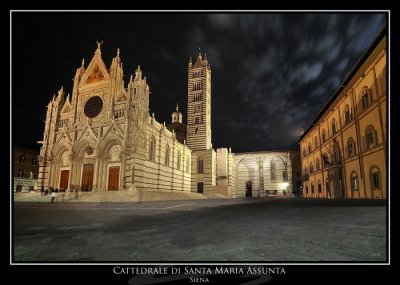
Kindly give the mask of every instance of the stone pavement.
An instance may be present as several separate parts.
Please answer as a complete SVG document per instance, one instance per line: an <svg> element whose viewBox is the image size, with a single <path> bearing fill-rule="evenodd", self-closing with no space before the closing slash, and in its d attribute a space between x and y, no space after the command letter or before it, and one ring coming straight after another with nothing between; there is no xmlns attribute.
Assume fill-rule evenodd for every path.
<svg viewBox="0 0 400 285"><path fill-rule="evenodd" d="M223 262L238 261L277 262L294 261L305 262L328 261L386 261L386 210L385 201L373 200L309 200L298 198L248 198L246 199L215 199L127 203L14 203L13 248L14 261L19 262L41 261L46 262L61 261L84 262L104 261L115 262L123 261L134 262L207 262L218 261Z"/></svg>

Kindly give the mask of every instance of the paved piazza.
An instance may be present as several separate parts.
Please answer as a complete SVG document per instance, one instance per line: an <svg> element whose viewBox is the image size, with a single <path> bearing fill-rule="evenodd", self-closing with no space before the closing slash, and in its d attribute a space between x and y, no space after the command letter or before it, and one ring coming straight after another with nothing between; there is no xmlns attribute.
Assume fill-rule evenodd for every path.
<svg viewBox="0 0 400 285"><path fill-rule="evenodd" d="M101 261L157 262L168 261L189 261L193 262L220 261L226 262L233 261L299 261L303 262L324 261L386 261L386 201L376 200L310 200L298 198L246 198L241 199L218 199L129 203L14 203L13 244L14 262L41 261L45 262L62 261L82 262Z"/></svg>

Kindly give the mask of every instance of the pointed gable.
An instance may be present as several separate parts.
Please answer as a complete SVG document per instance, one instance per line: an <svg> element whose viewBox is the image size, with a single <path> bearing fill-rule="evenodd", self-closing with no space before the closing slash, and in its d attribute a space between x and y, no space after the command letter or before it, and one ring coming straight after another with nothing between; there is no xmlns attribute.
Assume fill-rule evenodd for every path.
<svg viewBox="0 0 400 285"><path fill-rule="evenodd" d="M83 76L82 75L81 83L86 84L90 84L99 82L105 80L109 79L109 74L103 60L101 56L101 52L100 47L99 45L90 63Z"/></svg>
<svg viewBox="0 0 400 285"><path fill-rule="evenodd" d="M88 84L93 83L104 80L106 78L100 69L99 65L96 63L93 68L91 72L88 76L85 83Z"/></svg>
<svg viewBox="0 0 400 285"><path fill-rule="evenodd" d="M68 101L66 101L61 111L61 114L65 114L70 112L70 102Z"/></svg>

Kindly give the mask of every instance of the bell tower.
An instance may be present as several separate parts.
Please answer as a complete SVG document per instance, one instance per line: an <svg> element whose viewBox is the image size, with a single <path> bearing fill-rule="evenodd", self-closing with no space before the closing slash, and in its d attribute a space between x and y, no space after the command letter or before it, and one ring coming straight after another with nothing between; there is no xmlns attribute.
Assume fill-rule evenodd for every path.
<svg viewBox="0 0 400 285"><path fill-rule="evenodd" d="M187 145L193 150L207 150L212 149L211 136L211 69L207 59L206 55L202 56L200 50L197 59L193 66L191 57L188 64L188 104L187 127Z"/></svg>

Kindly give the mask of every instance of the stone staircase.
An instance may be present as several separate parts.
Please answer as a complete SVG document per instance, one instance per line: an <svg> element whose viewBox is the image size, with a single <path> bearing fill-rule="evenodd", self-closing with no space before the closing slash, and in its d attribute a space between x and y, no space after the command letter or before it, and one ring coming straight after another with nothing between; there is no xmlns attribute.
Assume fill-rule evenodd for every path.
<svg viewBox="0 0 400 285"><path fill-rule="evenodd" d="M228 198L220 194L212 192L207 191L203 193L202 193L206 198L211 199L219 199Z"/></svg>
<svg viewBox="0 0 400 285"><path fill-rule="evenodd" d="M79 192L77 198L73 192L65 192L64 202L132 202L151 201L174 200L206 199L209 198L220 198L220 195L216 194L209 197L199 193L176 191L146 191L142 190L134 191L120 190L122 191L103 191L83 192ZM44 202L48 203L52 200L50 195L41 196L40 193L16 193L14 196L14 202ZM62 197L62 193L59 192L54 202L61 202Z"/></svg>

